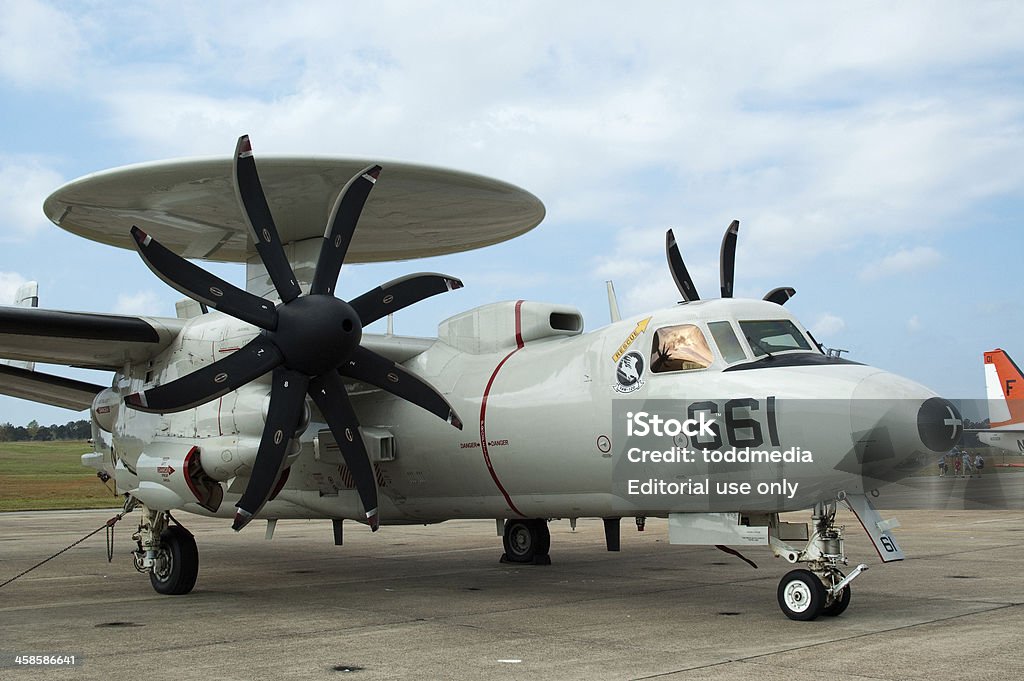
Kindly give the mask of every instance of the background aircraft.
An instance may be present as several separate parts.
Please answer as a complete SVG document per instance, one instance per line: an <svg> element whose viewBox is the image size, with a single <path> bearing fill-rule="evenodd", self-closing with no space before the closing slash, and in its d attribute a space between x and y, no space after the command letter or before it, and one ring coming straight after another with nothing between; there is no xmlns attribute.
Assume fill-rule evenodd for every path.
<svg viewBox="0 0 1024 681"><path fill-rule="evenodd" d="M1024 454L1024 378L1018 366L1004 350L998 348L984 353L984 364L990 426L988 430L977 431L980 440L989 445L1016 454Z"/></svg>

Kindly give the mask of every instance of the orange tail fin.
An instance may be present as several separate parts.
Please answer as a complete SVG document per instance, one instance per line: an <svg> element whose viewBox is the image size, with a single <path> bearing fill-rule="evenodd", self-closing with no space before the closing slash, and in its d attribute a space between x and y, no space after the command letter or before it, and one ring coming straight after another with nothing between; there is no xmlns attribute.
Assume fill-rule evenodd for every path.
<svg viewBox="0 0 1024 681"><path fill-rule="evenodd" d="M984 353L986 383L990 414L990 426L995 427L1024 423L1024 375L1007 353L999 348Z"/></svg>

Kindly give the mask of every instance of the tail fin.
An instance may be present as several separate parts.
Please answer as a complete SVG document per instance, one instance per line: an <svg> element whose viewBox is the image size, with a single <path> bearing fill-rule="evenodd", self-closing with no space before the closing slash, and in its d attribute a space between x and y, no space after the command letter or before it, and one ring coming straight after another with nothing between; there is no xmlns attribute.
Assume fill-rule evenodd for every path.
<svg viewBox="0 0 1024 681"><path fill-rule="evenodd" d="M984 364L990 415L990 427L999 427L1009 425L1024 424L1024 378L1021 371L1005 351L998 348L984 353Z"/></svg>
<svg viewBox="0 0 1024 681"><path fill-rule="evenodd" d="M16 306L37 308L39 304L38 283L34 281L30 281L20 286L16 293L14 303Z"/></svg>
<svg viewBox="0 0 1024 681"><path fill-rule="evenodd" d="M38 287L38 283L34 281L23 283L17 290L13 304L19 307L28 307L37 308L39 304ZM30 371L34 371L35 367L35 363L12 360L0 360L0 364L24 369Z"/></svg>

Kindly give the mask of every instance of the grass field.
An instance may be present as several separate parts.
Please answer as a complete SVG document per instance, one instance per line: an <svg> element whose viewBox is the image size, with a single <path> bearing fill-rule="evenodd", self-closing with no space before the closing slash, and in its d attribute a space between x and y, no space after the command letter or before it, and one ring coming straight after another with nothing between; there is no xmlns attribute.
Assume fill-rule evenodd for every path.
<svg viewBox="0 0 1024 681"><path fill-rule="evenodd" d="M0 442L0 511L121 507L122 499L112 494L113 481L108 482L109 489L97 478L94 470L82 466L80 456L93 450L85 441L60 441L56 442Z"/></svg>

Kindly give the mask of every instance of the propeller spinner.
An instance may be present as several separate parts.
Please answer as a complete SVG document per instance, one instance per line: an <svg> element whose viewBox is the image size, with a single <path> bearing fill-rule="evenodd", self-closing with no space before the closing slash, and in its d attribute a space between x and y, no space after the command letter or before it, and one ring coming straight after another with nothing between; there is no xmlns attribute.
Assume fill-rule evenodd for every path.
<svg viewBox="0 0 1024 681"><path fill-rule="evenodd" d="M241 136L236 147L234 162L235 190L258 253L280 297L279 305L227 283L170 251L137 227L131 229L139 254L154 273L166 283L195 300L262 329L259 335L233 354L171 382L127 396L124 401L131 408L152 413L165 413L185 410L209 402L273 371L270 407L249 482L238 504L232 529L239 531L265 506L285 472L288 445L301 420L305 395L309 395L322 413L352 475L372 531L379 525L376 479L359 430L359 422L348 397L342 376L369 383L423 408L461 430L462 423L448 402L433 387L392 361L360 345L363 327L393 312L436 294L463 287L461 280L441 274L421 273L395 279L347 302L334 296L335 286L362 209L382 169L376 164L355 175L341 190L331 212L308 296L303 295L288 261L262 188L248 136Z"/></svg>
<svg viewBox="0 0 1024 681"><path fill-rule="evenodd" d="M695 301L701 299L683 261L672 228L666 232L666 254L671 275L684 302ZM734 219L727 228L722 240L720 252L720 286L722 298L732 298L734 294L735 255L738 237L739 221ZM795 295L795 289L788 287L779 287L765 294L764 300L782 305Z"/></svg>

